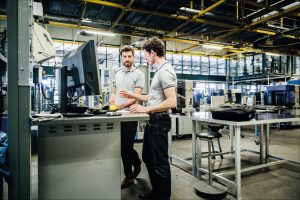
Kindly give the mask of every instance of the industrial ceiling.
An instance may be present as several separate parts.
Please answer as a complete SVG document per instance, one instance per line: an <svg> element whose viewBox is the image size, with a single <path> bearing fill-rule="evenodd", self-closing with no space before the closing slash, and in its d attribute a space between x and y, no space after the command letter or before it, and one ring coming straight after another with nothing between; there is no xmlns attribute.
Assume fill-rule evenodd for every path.
<svg viewBox="0 0 300 200"><path fill-rule="evenodd" d="M231 57L241 53L265 51L300 55L300 2L296 0L194 0L109 0L105 1L97 0L40 0L43 5L44 16L43 23L59 26L107 31L123 35L144 37L159 36L162 40L188 44L185 48L176 50L180 53L185 53L187 52L197 54L205 53L203 49L203 44L215 45L224 47L222 51L217 51L213 54ZM6 12L5 0L0 6L0 14L5 16Z"/></svg>

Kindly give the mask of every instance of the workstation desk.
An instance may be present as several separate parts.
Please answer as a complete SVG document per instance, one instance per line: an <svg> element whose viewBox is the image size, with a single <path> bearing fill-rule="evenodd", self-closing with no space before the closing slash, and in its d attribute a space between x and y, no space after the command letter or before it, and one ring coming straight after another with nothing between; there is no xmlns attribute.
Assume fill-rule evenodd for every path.
<svg viewBox="0 0 300 200"><path fill-rule="evenodd" d="M33 121L33 125L38 126L38 193L39 199L121 199L121 190L120 186L121 176L120 129L121 122L132 121L142 121L150 119L148 114L132 114L123 112L121 116L100 116L82 117L57 119L43 122Z"/></svg>
<svg viewBox="0 0 300 200"><path fill-rule="evenodd" d="M192 167L192 175L199 179L201 178L201 172L205 173L209 172L201 167L201 159L197 159L195 155L201 155L201 142L197 143L196 138L196 133L201 132L201 126L208 123L213 124L213 123L226 125L229 126L231 149L231 153L234 153L235 159L235 169L233 172L215 173L212 174L213 178L215 178L221 183L226 185L229 189L231 188L236 199L242 199L241 192L241 173L262 168L273 166L278 164L289 163L299 166L299 163L270 155L269 149L270 137L270 124L276 123L293 122L300 122L300 117L298 116L286 115L282 114L266 113L260 113L256 115L256 118L249 121L245 121L239 122L213 119L210 112L196 112L189 116L169 115L172 117L184 117L189 118L192 122L193 126L192 141L192 162L187 161L187 160L172 154L172 149L171 144L172 138L169 136L170 152L171 163L173 158L175 159L191 165ZM241 151L247 151L247 149L241 149L241 135L240 137L241 129L240 131L241 126L248 126L250 125L260 125L261 132L260 136L261 138L259 156L260 154L260 165L245 168L241 169ZM234 182L225 177L231 175L235 175ZM264 132L264 126L266 126L266 132ZM273 158L271 162L271 158Z"/></svg>

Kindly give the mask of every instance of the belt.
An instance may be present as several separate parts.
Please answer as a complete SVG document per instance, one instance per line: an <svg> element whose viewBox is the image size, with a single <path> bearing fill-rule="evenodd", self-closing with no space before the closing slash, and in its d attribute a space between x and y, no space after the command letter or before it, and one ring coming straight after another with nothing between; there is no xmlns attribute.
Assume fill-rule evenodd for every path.
<svg viewBox="0 0 300 200"><path fill-rule="evenodd" d="M159 121L166 118L169 118L169 113L167 112L157 112L155 113L149 113L150 121L151 121L153 122L158 120Z"/></svg>
<svg viewBox="0 0 300 200"><path fill-rule="evenodd" d="M152 114L153 116L158 115L170 114L166 111L162 112L157 112L149 113L150 117Z"/></svg>

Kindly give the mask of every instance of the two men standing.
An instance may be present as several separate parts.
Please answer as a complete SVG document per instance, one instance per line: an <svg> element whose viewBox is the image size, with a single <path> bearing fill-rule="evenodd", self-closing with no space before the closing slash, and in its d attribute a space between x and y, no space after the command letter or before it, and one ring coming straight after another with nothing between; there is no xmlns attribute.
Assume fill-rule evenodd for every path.
<svg viewBox="0 0 300 200"><path fill-rule="evenodd" d="M165 200L170 199L171 193L171 176L168 153L168 133L171 127L171 121L168 112L169 109L176 107L177 103L176 92L177 79L176 74L172 66L165 58L165 48L161 41L157 38L150 38L143 46L145 60L157 70L152 80L149 95L143 95L131 92L132 91L124 90L120 91L120 96L124 98L139 100L148 102L148 106L146 107L136 104L132 105L129 110L132 112L148 113L150 115L150 119L145 128L143 144L143 160L146 164L152 187L152 191L148 194L140 194L138 199L152 199Z"/></svg>
<svg viewBox="0 0 300 200"><path fill-rule="evenodd" d="M169 109L176 107L177 103L176 92L177 79L176 74L172 66L165 58L165 47L159 39L154 37L147 40L143 47L145 60L157 70L152 80L149 95L141 95L144 84L144 77L143 73L132 66L134 58L134 49L130 46L124 46L121 50L121 57L124 67L116 72L114 88L109 103L115 103L119 109L129 108L129 111L133 113L149 113L150 119L145 128L142 155L148 171L152 187L152 191L148 194L140 194L138 199L150 199L165 200L170 199L171 193L171 176L168 153L168 133L171 127L171 121L168 112ZM133 148L134 138L137 126L137 122L126 122L121 124L121 154L124 167L125 177L121 184L122 188L126 187L131 184L140 172L140 168L141 162L136 151ZM145 107L135 103L139 100L147 102L149 106ZM132 165L134 169L132 172Z"/></svg>

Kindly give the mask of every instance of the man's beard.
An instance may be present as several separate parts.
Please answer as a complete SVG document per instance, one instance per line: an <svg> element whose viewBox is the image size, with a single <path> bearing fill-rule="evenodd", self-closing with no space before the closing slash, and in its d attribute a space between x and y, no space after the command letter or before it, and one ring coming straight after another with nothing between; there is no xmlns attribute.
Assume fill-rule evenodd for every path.
<svg viewBox="0 0 300 200"><path fill-rule="evenodd" d="M123 63L124 66L128 68L129 67L131 67L133 63L129 62L127 62Z"/></svg>

